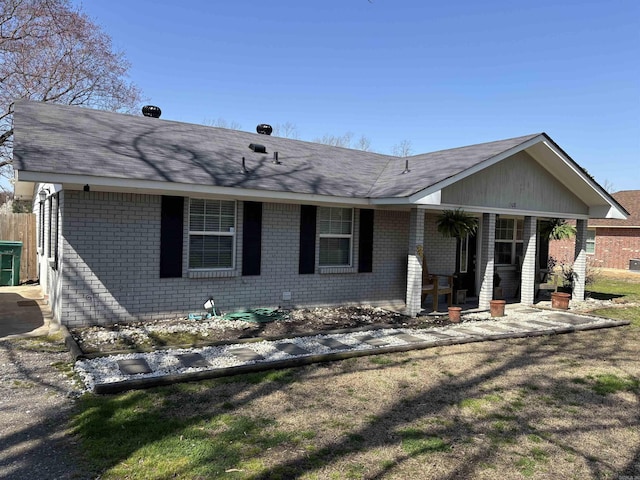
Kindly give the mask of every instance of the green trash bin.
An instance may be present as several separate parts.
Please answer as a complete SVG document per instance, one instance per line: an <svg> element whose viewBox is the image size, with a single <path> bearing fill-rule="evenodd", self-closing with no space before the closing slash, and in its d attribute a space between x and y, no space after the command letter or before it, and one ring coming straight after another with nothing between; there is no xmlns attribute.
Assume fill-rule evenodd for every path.
<svg viewBox="0 0 640 480"><path fill-rule="evenodd" d="M20 277L20 270L21 256L23 243L14 241L0 241L0 286L15 286L19 285Z"/></svg>

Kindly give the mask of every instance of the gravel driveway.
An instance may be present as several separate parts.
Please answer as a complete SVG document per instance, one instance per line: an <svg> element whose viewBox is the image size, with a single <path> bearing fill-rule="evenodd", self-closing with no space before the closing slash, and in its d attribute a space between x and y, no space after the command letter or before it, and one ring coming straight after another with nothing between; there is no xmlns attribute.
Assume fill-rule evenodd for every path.
<svg viewBox="0 0 640 480"><path fill-rule="evenodd" d="M90 478L80 472L74 455L76 451L67 423L78 387L62 372L65 363L70 363L70 357L61 341L47 341L45 337L38 338L0 341L0 455L0 479L78 479Z"/></svg>

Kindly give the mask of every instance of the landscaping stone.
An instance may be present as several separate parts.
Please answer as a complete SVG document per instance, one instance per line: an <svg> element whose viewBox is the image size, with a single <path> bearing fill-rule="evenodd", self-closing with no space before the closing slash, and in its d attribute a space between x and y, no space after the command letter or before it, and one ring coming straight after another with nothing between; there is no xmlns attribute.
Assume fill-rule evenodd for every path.
<svg viewBox="0 0 640 480"><path fill-rule="evenodd" d="M183 366L188 368L191 367L206 367L211 366L202 355L197 353L187 353L185 354L180 354L175 356Z"/></svg>
<svg viewBox="0 0 640 480"><path fill-rule="evenodd" d="M322 338L315 340L319 343L333 350L340 350L349 348L349 346L333 338L328 337L330 338Z"/></svg>
<svg viewBox="0 0 640 480"><path fill-rule="evenodd" d="M249 348L242 347L238 348L229 349L228 352L232 354L242 361L254 361L263 360L264 356L257 353L253 350Z"/></svg>
<svg viewBox="0 0 640 480"><path fill-rule="evenodd" d="M152 370L145 359L138 358L134 359L130 359L118 360L117 363L121 372L126 375L130 375L151 373Z"/></svg>
<svg viewBox="0 0 640 480"><path fill-rule="evenodd" d="M281 351L293 356L305 355L311 353L304 349L303 349L292 343L281 343L277 345L276 344L276 348Z"/></svg>

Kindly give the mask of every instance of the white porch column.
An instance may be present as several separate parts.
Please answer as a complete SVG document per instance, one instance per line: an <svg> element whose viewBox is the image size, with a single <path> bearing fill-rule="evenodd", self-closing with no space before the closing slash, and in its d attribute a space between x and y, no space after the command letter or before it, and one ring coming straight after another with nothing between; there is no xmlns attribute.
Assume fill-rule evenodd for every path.
<svg viewBox="0 0 640 480"><path fill-rule="evenodd" d="M572 297L573 300L583 301L585 297L586 263L586 249L587 227L587 221L579 219L576 223L575 254L573 267L574 279L574 283Z"/></svg>
<svg viewBox="0 0 640 480"><path fill-rule="evenodd" d="M406 314L414 318L422 309L421 302L422 278L422 257L424 245L424 226L425 216L424 211L416 208L412 208L410 214L409 242L408 247L407 283L406 298Z"/></svg>
<svg viewBox="0 0 640 480"><path fill-rule="evenodd" d="M481 254L480 277L481 284L479 296L479 308L484 309L489 309L491 300L493 299L493 279L494 273L495 239L496 215L492 213L484 213L482 217L482 223Z"/></svg>
<svg viewBox="0 0 640 480"><path fill-rule="evenodd" d="M530 305L534 303L535 297L536 262L537 250L537 217L524 216L523 243L523 256L521 270L521 284L520 288L521 296L520 300L522 304Z"/></svg>

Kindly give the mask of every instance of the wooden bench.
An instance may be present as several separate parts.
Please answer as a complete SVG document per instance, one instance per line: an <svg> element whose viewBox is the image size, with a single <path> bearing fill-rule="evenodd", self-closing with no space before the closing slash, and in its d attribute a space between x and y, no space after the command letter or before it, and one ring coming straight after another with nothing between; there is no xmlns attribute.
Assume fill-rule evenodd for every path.
<svg viewBox="0 0 640 480"><path fill-rule="evenodd" d="M428 271L426 260L424 256L422 258L422 285L421 306L428 295L433 295L433 311L438 311L438 297L443 294L447 296L448 302L448 306L452 306L453 292L453 275L431 274Z"/></svg>

